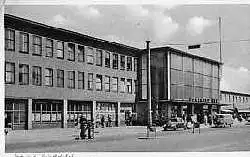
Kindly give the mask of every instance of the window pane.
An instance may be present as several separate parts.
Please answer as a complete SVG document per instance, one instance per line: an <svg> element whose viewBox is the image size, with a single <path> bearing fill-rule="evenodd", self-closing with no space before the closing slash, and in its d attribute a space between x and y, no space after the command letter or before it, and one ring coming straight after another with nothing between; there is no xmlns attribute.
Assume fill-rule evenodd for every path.
<svg viewBox="0 0 250 157"><path fill-rule="evenodd" d="M127 57L127 71L132 71L132 57Z"/></svg>
<svg viewBox="0 0 250 157"><path fill-rule="evenodd" d="M118 90L118 78L113 77L112 80L112 91L117 92Z"/></svg>
<svg viewBox="0 0 250 157"><path fill-rule="evenodd" d="M93 75L94 74L90 73L88 75L88 89L91 90L93 89Z"/></svg>
<svg viewBox="0 0 250 157"><path fill-rule="evenodd" d="M105 52L105 67L108 67L109 69L110 65L110 53L109 52Z"/></svg>
<svg viewBox="0 0 250 157"><path fill-rule="evenodd" d="M86 53L87 57L86 55L87 59L87 63L92 64L94 63L94 49L89 47L87 47Z"/></svg>
<svg viewBox="0 0 250 157"><path fill-rule="evenodd" d="M96 75L96 90L102 90L102 76L100 75Z"/></svg>
<svg viewBox="0 0 250 157"><path fill-rule="evenodd" d="M104 80L105 84L105 91L110 91L110 77L109 76L105 76Z"/></svg>
<svg viewBox="0 0 250 157"><path fill-rule="evenodd" d="M84 62L84 46L78 46L78 61L80 62Z"/></svg>
<svg viewBox="0 0 250 157"><path fill-rule="evenodd" d="M113 54L113 69L118 69L118 54Z"/></svg>
<svg viewBox="0 0 250 157"><path fill-rule="evenodd" d="M69 43L68 46L68 60L73 61L75 60L75 45L71 43Z"/></svg>
<svg viewBox="0 0 250 157"><path fill-rule="evenodd" d="M102 51L100 50L96 50L96 65L101 66L102 66Z"/></svg>
<svg viewBox="0 0 250 157"><path fill-rule="evenodd" d="M120 92L125 92L126 88L125 82L125 78L121 78L120 85Z"/></svg>
<svg viewBox="0 0 250 157"><path fill-rule="evenodd" d="M122 56L121 54L120 59L120 70L125 70L125 56Z"/></svg>
<svg viewBox="0 0 250 157"><path fill-rule="evenodd" d="M57 58L64 58L64 49L63 42L61 41L57 41Z"/></svg>

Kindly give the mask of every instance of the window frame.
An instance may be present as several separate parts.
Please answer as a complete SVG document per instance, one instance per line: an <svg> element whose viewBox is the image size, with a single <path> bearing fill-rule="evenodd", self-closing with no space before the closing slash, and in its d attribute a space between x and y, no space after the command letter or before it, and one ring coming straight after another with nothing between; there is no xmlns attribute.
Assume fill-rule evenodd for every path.
<svg viewBox="0 0 250 157"><path fill-rule="evenodd" d="M15 30L14 29L6 28L5 27L5 31L4 34L5 32L5 37L4 42L5 40L5 50L10 51L15 51ZM13 49L8 47L6 47L6 45L9 45L9 41L13 47ZM13 32L13 39L9 38L11 36L11 32ZM9 31L8 35L7 36L7 31Z"/></svg>
<svg viewBox="0 0 250 157"><path fill-rule="evenodd" d="M5 84L15 84L15 63L11 62L5 62ZM8 81L8 83L6 79L7 77L7 73L10 73L11 75L11 81ZM7 64L10 64L11 66L11 67L10 71L7 71Z"/></svg>
<svg viewBox="0 0 250 157"><path fill-rule="evenodd" d="M102 66L102 61L103 51L99 49L96 49L96 53L95 51L96 56L94 57L96 57L95 62L96 62L96 66ZM98 64L98 62L99 62L99 63Z"/></svg>
<svg viewBox="0 0 250 157"><path fill-rule="evenodd" d="M126 68L126 63L125 65L126 61L126 56L124 55L120 55L120 70L125 70ZM124 58L124 62L123 59L122 58Z"/></svg>
<svg viewBox="0 0 250 157"><path fill-rule="evenodd" d="M32 56L33 55L38 56L42 56L42 37L37 35L34 35L32 36L33 40L32 44L33 50ZM40 53L36 53L36 47L40 47ZM40 39L40 43L36 43L36 40L34 39Z"/></svg>
<svg viewBox="0 0 250 157"><path fill-rule="evenodd" d="M118 67L119 62L118 61L118 57L119 57L117 53L113 53L112 56L112 68L114 69L118 69L119 65ZM116 57L117 60L115 60Z"/></svg>
<svg viewBox="0 0 250 157"><path fill-rule="evenodd" d="M49 87L53 87L53 69L51 68L46 68L44 69L45 71L45 76L44 74L45 80L45 81L44 85ZM49 84L47 84L47 79L50 79L48 80ZM48 70L48 73L46 73L46 70ZM47 75L48 74L50 75Z"/></svg>
<svg viewBox="0 0 250 157"><path fill-rule="evenodd" d="M57 87L64 88L64 70L58 69L57 70ZM62 84L60 84L61 82L62 80ZM62 74L62 75L61 76L61 74Z"/></svg>
<svg viewBox="0 0 250 157"><path fill-rule="evenodd" d="M131 56L127 56L127 71L132 71L132 57Z"/></svg>
<svg viewBox="0 0 250 157"><path fill-rule="evenodd" d="M56 58L60 59L64 59L64 41L60 41L58 40L56 41L57 45L56 43ZM62 53L62 56L58 56L58 51ZM58 43L61 43L62 45L63 46L59 48L58 46L59 44Z"/></svg>
<svg viewBox="0 0 250 157"><path fill-rule="evenodd" d="M93 65L94 63L94 48L92 47L88 47L90 46L87 47L88 51L86 51L86 60L87 64L89 64ZM93 62L89 62L89 59L93 60L91 61ZM91 54L89 53L92 52Z"/></svg>
<svg viewBox="0 0 250 157"><path fill-rule="evenodd" d="M107 51L105 51L105 57L104 55L105 59L105 67L110 68L111 64L111 53ZM108 59L107 57L108 55ZM107 63L108 63L108 64L107 65Z"/></svg>
<svg viewBox="0 0 250 157"><path fill-rule="evenodd" d="M84 72L78 71L78 89L84 89ZM80 74L81 76L82 74L81 78L82 77L80 80ZM80 86L80 82L82 85L83 86Z"/></svg>
<svg viewBox="0 0 250 157"><path fill-rule="evenodd" d="M39 86L43 85L42 84L42 67L38 66L32 66L32 85ZM39 70L38 73L36 74L34 73L38 71L33 71L35 70ZM37 76L34 76L34 74L35 74ZM38 83L36 82L41 81Z"/></svg>
<svg viewBox="0 0 250 157"><path fill-rule="evenodd" d="M53 46L54 48L53 42L54 44L53 39L49 38L46 38L46 57L54 58L53 57ZM48 41L51 41L51 47L49 44L48 46ZM49 54L48 51L50 48L51 52L50 51L51 55L47 55Z"/></svg>
<svg viewBox="0 0 250 157"><path fill-rule="evenodd" d="M125 78L120 78L120 91L121 93L125 93L126 92L126 79ZM124 82L123 86L122 86L122 82ZM122 88L122 87L124 87Z"/></svg>
<svg viewBox="0 0 250 157"><path fill-rule="evenodd" d="M118 90L118 77L112 77L111 82L111 90L112 92L116 92L117 94ZM114 85L116 85L116 90L114 90L113 86L114 88ZM114 84L113 80L115 79L116 81L116 83Z"/></svg>
<svg viewBox="0 0 250 157"><path fill-rule="evenodd" d="M132 79L127 79L126 81L128 82L126 82L126 91L127 91L127 93L132 94ZM129 85L128 83L131 83L130 86ZM129 89L130 89L130 92ZM130 87L130 88L129 88Z"/></svg>
<svg viewBox="0 0 250 157"><path fill-rule="evenodd" d="M85 46L81 45L76 46L78 47L78 62L85 62ZM82 49L84 51L79 51Z"/></svg>
<svg viewBox="0 0 250 157"><path fill-rule="evenodd" d="M68 61L75 61L75 44L74 43L68 43L68 58L67 59ZM71 49L71 48L73 48ZM72 46L72 47L71 47Z"/></svg>
<svg viewBox="0 0 250 157"><path fill-rule="evenodd" d="M19 64L19 85L29 85L29 65L27 64ZM24 68L25 66L27 68L27 72L24 72L20 69ZM27 82L23 81L26 79L24 78L27 78ZM21 80L22 78L22 82Z"/></svg>
<svg viewBox="0 0 250 157"><path fill-rule="evenodd" d="M93 90L94 85L93 84L93 73L88 73L88 90ZM91 78L91 79L90 80L90 78Z"/></svg>
<svg viewBox="0 0 250 157"><path fill-rule="evenodd" d="M67 78L68 82L68 86L66 87L73 89L75 88L75 71L68 71L68 80ZM72 78L70 77L73 76ZM71 76L71 74L72 74L72 75Z"/></svg>
<svg viewBox="0 0 250 157"><path fill-rule="evenodd" d="M103 88L102 87L103 82L102 77L102 75L98 74L96 74L96 79L95 77L96 83L95 81L96 91L102 91ZM96 87L100 86L100 89ZM100 79L100 81L97 80Z"/></svg>
<svg viewBox="0 0 250 157"><path fill-rule="evenodd" d="M138 70L138 58L134 58L134 71L137 72Z"/></svg>
<svg viewBox="0 0 250 157"><path fill-rule="evenodd" d="M29 39L30 41L29 37L29 33L25 32L19 32L20 38L19 36L20 44L19 42L20 47L19 45L19 51L20 53L24 53L28 54L29 52ZM23 40L25 35L26 37L27 35L27 41L25 41ZM26 44L27 51L24 51L25 47L24 49L25 45L26 43L27 45Z"/></svg>
<svg viewBox="0 0 250 157"><path fill-rule="evenodd" d="M105 75L104 78L104 89L106 92L110 92L110 83L111 81L110 76ZM108 89L107 90L106 85L108 85ZM106 78L108 78L108 83L106 79Z"/></svg>

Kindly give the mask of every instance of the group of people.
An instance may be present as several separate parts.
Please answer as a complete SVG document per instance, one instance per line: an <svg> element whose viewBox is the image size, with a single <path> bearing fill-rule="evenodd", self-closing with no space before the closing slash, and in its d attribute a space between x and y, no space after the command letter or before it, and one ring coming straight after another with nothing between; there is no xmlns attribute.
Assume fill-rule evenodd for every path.
<svg viewBox="0 0 250 157"><path fill-rule="evenodd" d="M81 116L77 121L75 124L76 128L76 129L80 129L80 131L79 135L77 135L76 139L86 139L88 136L88 139L90 139L94 138L94 125L92 121L88 121L85 117Z"/></svg>
<svg viewBox="0 0 250 157"><path fill-rule="evenodd" d="M107 121L107 124L105 123L105 116L103 114L101 118L101 127L104 128L105 126L107 126L107 127L112 127L112 119L110 115L108 115L108 121ZM106 125L105 124L106 124Z"/></svg>

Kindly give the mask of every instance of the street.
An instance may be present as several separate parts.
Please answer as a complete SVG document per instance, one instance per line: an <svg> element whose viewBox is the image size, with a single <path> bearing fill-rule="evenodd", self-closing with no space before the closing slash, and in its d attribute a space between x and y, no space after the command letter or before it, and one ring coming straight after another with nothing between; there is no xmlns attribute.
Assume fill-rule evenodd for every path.
<svg viewBox="0 0 250 157"><path fill-rule="evenodd" d="M21 144L6 144L6 153L10 153L39 152L89 152L118 151L127 152L127 151L134 152L150 151L159 152L217 152L240 151L250 151L250 125L246 126L237 127L229 128L209 128L201 129L200 135L196 129L195 134L185 131L181 130L177 131L158 131L156 139L140 139L137 137L145 137L145 133L136 134L130 135L121 135L97 138L93 140L86 141L82 140L78 141L71 140L67 141L59 141L35 143L25 143L25 141ZM154 135L152 132L151 134L152 138Z"/></svg>

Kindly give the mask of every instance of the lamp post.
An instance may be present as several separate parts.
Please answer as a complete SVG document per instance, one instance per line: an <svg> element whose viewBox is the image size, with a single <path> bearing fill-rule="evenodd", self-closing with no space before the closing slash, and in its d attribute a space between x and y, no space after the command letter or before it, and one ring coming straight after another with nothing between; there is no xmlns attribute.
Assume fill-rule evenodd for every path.
<svg viewBox="0 0 250 157"><path fill-rule="evenodd" d="M151 111L152 113L151 108L151 69L150 64L151 66L150 59L150 55L151 57L150 52L150 47L149 45L150 41L146 41L146 43L148 54L148 66L147 70L148 68L147 73L148 78L147 81L147 89L148 105L148 126L152 126L152 115Z"/></svg>

